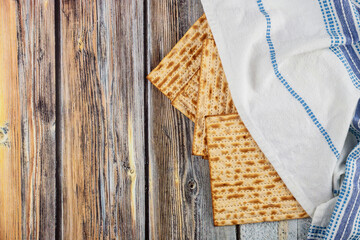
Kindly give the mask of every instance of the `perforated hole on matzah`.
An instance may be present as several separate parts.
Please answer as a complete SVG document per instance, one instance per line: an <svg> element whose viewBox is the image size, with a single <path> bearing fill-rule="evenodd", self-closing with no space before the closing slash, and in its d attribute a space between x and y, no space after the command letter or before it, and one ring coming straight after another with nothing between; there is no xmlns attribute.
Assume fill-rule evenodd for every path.
<svg viewBox="0 0 360 240"><path fill-rule="evenodd" d="M228 114L230 115L210 116L206 116L206 134L208 146L213 208L214 224L218 226L283 220L308 217L308 215L294 198L270 163L255 142L241 120L238 114Z"/></svg>
<svg viewBox="0 0 360 240"><path fill-rule="evenodd" d="M195 119L195 126L192 152L194 155L207 156L206 138L205 133L205 116L212 115L236 113L236 109L233 103L228 85L218 52L215 43L213 39L207 39L204 43L201 61L201 68L196 116Z"/></svg>
<svg viewBox="0 0 360 240"><path fill-rule="evenodd" d="M156 87L172 101L185 86L199 69L200 68L201 54L203 42L207 37L212 37L212 35L205 16L203 14L187 32L184 36L152 72L147 77Z"/></svg>

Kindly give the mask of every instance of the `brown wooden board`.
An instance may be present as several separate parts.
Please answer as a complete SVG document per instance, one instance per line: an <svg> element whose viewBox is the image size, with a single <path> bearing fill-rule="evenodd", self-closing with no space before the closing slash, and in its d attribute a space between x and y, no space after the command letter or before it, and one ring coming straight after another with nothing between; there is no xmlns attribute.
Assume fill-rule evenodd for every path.
<svg viewBox="0 0 360 240"><path fill-rule="evenodd" d="M55 140L55 64L54 3L50 1L44 1L36 0L31 2L5 0L0 3L1 33L0 56L2 60L0 64L1 94L3 100L0 104L1 111L0 129L7 121L9 128L7 135L7 144L0 146L1 157L0 190L1 194L0 207L0 239L55 239L56 203L55 174L56 161L55 156L56 145Z"/></svg>
<svg viewBox="0 0 360 240"><path fill-rule="evenodd" d="M63 239L117 239L143 239L145 235L145 219L144 128L144 74L143 69L144 45L143 4L136 1L117 1L113 0L95 1L70 1L62 0L61 5L61 103L61 131L62 193L61 202L62 206L61 229Z"/></svg>
<svg viewBox="0 0 360 240"><path fill-rule="evenodd" d="M0 38L0 239L21 239L22 232L21 211L21 152L20 111L18 107L20 98L18 92L19 87L17 61L16 20L16 7L15 2L7 1L0 5L0 27L1 31Z"/></svg>

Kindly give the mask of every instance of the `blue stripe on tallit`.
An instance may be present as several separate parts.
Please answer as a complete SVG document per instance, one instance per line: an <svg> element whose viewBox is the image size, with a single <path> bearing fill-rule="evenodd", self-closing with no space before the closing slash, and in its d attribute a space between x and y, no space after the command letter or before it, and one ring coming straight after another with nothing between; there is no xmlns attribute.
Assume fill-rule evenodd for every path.
<svg viewBox="0 0 360 240"><path fill-rule="evenodd" d="M353 20L352 13L351 9L348 3L348 1L338 0L334 0L334 5L336 10L337 16L341 24L343 30L343 34L345 35L346 40L346 44L350 44L358 41L358 36L355 25Z"/></svg>
<svg viewBox="0 0 360 240"><path fill-rule="evenodd" d="M276 52L271 37L271 19L268 13L265 11L262 0L256 0L260 11L264 16L266 20L266 39L268 46L270 54L270 58L273 69L275 75L281 83L286 89L301 105L314 124L318 129L324 138L328 145L330 149L338 160L340 154L333 142L330 136L326 130L315 115L310 107L307 103L291 86L283 76L279 70L276 56Z"/></svg>
<svg viewBox="0 0 360 240"><path fill-rule="evenodd" d="M359 159L356 160L355 169L355 174L353 180L353 191L350 197L348 200L347 206L341 219L340 226L339 224L339 229L335 237L335 239L348 239L352 230L354 226L354 221L359 209L360 204L359 193L360 195L359 187L360 181L359 183L360 177L360 166Z"/></svg>
<svg viewBox="0 0 360 240"><path fill-rule="evenodd" d="M360 140L360 132L355 129L354 127L350 126L349 131L356 139L356 140L359 144Z"/></svg>
<svg viewBox="0 0 360 240"><path fill-rule="evenodd" d="M355 52L351 46L339 46L343 54L350 66L352 70L358 79L360 79L360 71L358 67L360 66L360 61Z"/></svg>
<svg viewBox="0 0 360 240"><path fill-rule="evenodd" d="M332 5L332 0L318 0L318 1L325 25L327 31L330 37L331 41L330 47L338 46L344 43L345 43L345 38L340 28L340 24L338 23L336 15Z"/></svg>
<svg viewBox="0 0 360 240"><path fill-rule="evenodd" d="M340 46L341 50L358 80L360 79L360 62L359 57L356 53L351 45L359 41L359 36L356 27L353 14L348 0L334 0L334 4L337 14L339 20L343 30L344 35L346 40L345 45ZM355 85L357 88L359 86Z"/></svg>
<svg viewBox="0 0 360 240"><path fill-rule="evenodd" d="M354 127L360 134L360 100L359 100L356 108L354 116L352 122L352 127Z"/></svg>
<svg viewBox="0 0 360 240"><path fill-rule="evenodd" d="M360 90L360 83L359 79L355 74L345 57L339 46L335 47L331 47L329 48L339 59L343 64L348 73L351 80L353 84L356 88Z"/></svg>
<svg viewBox="0 0 360 240"><path fill-rule="evenodd" d="M326 227L323 227L312 225L309 229L307 238L310 239L326 239L327 232L326 231Z"/></svg>
<svg viewBox="0 0 360 240"><path fill-rule="evenodd" d="M360 162L360 142L352 151L347 158L346 163L345 177L341 187L341 191L332 214L329 225L325 227L312 225L309 230L308 235L308 239L314 239L312 240L323 239L359 239L355 236L360 236L359 211L359 207L360 203L359 199L360 195L359 188Z"/></svg>
<svg viewBox="0 0 360 240"><path fill-rule="evenodd" d="M360 10L358 6L354 4L351 4L353 11L355 15L356 23L357 26L360 26L360 14L359 16L360 11L359 13Z"/></svg>
<svg viewBox="0 0 360 240"><path fill-rule="evenodd" d="M327 227L311 225L308 234L308 239L359 239L360 235L360 145L359 141L360 131L360 98L359 100L349 130L356 138L358 142L357 146L352 151L349 155L346 161L345 177L341 186L341 190L329 223Z"/></svg>
<svg viewBox="0 0 360 240"><path fill-rule="evenodd" d="M330 50L334 52L344 65L348 72L354 86L360 90L360 61L359 56L360 52L358 48L354 48L354 44L358 44L359 40L359 21L356 21L359 14L359 8L350 1L348 0L318 0L319 5L322 13L326 29L331 39L331 43ZM334 47L338 47L340 52L334 51Z"/></svg>
<svg viewBox="0 0 360 240"><path fill-rule="evenodd" d="M356 7L360 7L360 1L358 0L352 0L352 2Z"/></svg>

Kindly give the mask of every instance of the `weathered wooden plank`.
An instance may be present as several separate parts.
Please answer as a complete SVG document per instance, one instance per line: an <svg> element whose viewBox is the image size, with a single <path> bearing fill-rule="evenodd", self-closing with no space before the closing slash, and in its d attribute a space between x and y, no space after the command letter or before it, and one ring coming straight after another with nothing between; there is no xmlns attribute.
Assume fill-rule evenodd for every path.
<svg viewBox="0 0 360 240"><path fill-rule="evenodd" d="M55 73L54 5L52 1L37 0L33 1L14 1L8 0L2 2L0 7L1 11L1 58L0 71L3 71L1 83L5 98L0 105L2 118L0 125L5 121L9 122L9 151L2 150L0 184L1 192L7 192L2 195L1 207L0 211L3 216L0 225L1 239L55 239L55 211L56 207L55 170Z"/></svg>
<svg viewBox="0 0 360 240"><path fill-rule="evenodd" d="M21 115L21 141L22 195L22 235L24 239L55 239L56 205L55 173L56 169L55 117L55 61L54 2L46 0L37 0L35 1L18 1L18 8L17 23L19 78L19 87Z"/></svg>
<svg viewBox="0 0 360 240"><path fill-rule="evenodd" d="M263 223L249 224L241 225L241 239L246 240L274 240L279 238L278 231L278 222L265 222Z"/></svg>
<svg viewBox="0 0 360 240"><path fill-rule="evenodd" d="M302 240L308 239L307 238L307 236L309 228L311 224L311 218L308 218L304 219L299 219L297 223L298 227L297 239Z"/></svg>
<svg viewBox="0 0 360 240"><path fill-rule="evenodd" d="M306 239L308 229L312 219L308 218L306 219L298 219L283 221L267 223L261 223L240 225L239 228L240 235L240 239L265 239L267 240L272 239L287 240L291 240L300 239L298 240Z"/></svg>
<svg viewBox="0 0 360 240"><path fill-rule="evenodd" d="M20 112L17 104L19 100L18 86L19 82L18 80L16 32L16 6L14 1L5 1L0 4L0 27L1 31L0 38L0 239L21 239L21 208L18 207L21 206L21 168L20 149L21 135L19 129L20 123Z"/></svg>
<svg viewBox="0 0 360 240"><path fill-rule="evenodd" d="M148 111L149 187L149 225L151 239L236 239L235 227L213 227L209 170L208 162L198 157L191 156L191 151L193 128L193 123L172 107L168 99L148 82L148 95L149 107ZM172 0L147 0L148 19L148 61L147 72L153 69L198 18L202 15L203 11L199 0L178 1Z"/></svg>
<svg viewBox="0 0 360 240"><path fill-rule="evenodd" d="M123 1L110 0L102 1L73 1L61 0L61 112L62 200L62 239L110 238L115 239L143 239L145 235L145 217L144 130L144 86L143 57L144 51L143 36L144 32L143 19L143 2L129 0Z"/></svg>
<svg viewBox="0 0 360 240"><path fill-rule="evenodd" d="M281 240L296 240L297 238L297 228L298 230L297 220L289 220L285 221L280 221L278 224L278 239Z"/></svg>

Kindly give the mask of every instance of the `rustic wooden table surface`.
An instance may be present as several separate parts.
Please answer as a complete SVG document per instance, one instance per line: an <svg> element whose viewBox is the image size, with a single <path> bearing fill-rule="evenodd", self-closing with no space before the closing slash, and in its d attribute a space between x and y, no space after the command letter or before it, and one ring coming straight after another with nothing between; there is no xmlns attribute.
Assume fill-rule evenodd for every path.
<svg viewBox="0 0 360 240"><path fill-rule="evenodd" d="M0 239L258 239L305 239L310 222L308 219L224 227L213 227L208 162L198 157L191 156L193 124L170 105L170 101L151 85L145 78L203 12L200 0L45 0L28 0L24 1L4 0L0 6Z"/></svg>

